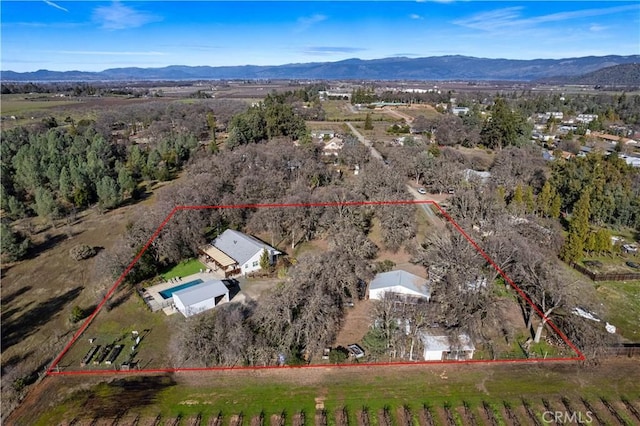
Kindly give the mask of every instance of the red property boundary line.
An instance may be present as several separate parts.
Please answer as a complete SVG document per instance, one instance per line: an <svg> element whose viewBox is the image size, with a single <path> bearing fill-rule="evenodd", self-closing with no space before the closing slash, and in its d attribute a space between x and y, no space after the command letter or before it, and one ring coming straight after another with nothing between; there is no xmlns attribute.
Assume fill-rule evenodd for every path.
<svg viewBox="0 0 640 426"><path fill-rule="evenodd" d="M213 371L246 370L260 370L290 368L344 368L374 366L390 366L460 364L513 363L525 363L581 361L586 359L584 355L569 339L531 300L437 202L430 200L400 200L398 201L385 201L305 203L253 204L209 206L177 206L169 213L142 248L109 290L105 296L92 313L84 322L61 352L54 360L46 372L47 376L62 375L87 375L165 373ZM93 321L107 301L113 294L144 253L158 236L164 227L178 211L210 209L218 209L271 208L311 207L325 207L399 205L423 205L425 204L434 205L439 211L452 225L476 250L535 311L546 324L550 326L571 349L575 352L577 356L561 358L485 360L447 361L387 362L371 363L326 365L322 364L313 364L301 366L281 366L219 367L199 368L195 367L147 369L123 371L119 370L81 370L59 371L58 365L61 360Z"/></svg>

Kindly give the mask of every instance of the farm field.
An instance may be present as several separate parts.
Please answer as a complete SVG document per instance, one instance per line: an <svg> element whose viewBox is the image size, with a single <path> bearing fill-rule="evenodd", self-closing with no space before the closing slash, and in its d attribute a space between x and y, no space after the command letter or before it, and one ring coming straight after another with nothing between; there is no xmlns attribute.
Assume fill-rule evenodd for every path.
<svg viewBox="0 0 640 426"><path fill-rule="evenodd" d="M96 378L60 376L46 378L9 420L16 424L96 424L128 424L301 425L436 425L475 424L486 425L545 424L545 411L574 412L593 417L593 424L637 424L640 420L640 386L633 373L639 370L635 360L620 358L605 360L596 366L582 366L577 364L533 365L462 365L341 368L247 370L126 377ZM54 401L46 401L45 394L54 395Z"/></svg>

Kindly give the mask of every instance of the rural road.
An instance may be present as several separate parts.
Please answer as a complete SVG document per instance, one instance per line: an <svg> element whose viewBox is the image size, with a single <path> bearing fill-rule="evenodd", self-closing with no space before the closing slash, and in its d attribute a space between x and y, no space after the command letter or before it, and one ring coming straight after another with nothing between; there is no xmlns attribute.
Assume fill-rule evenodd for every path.
<svg viewBox="0 0 640 426"><path fill-rule="evenodd" d="M431 223L437 227L441 227L441 228L445 226L445 221L436 215L432 208L430 204L420 204L421 207L425 212ZM407 189L412 196L415 200L424 201L434 201L439 203L443 200L437 200L432 197L428 194L423 195L418 193L418 191L414 188L411 185L407 184Z"/></svg>
<svg viewBox="0 0 640 426"><path fill-rule="evenodd" d="M370 150L372 157L382 161L384 160L383 156L373 147L372 142L368 140L349 122L346 122L347 125L353 133L363 145L367 146Z"/></svg>
<svg viewBox="0 0 640 426"><path fill-rule="evenodd" d="M370 149L371 156L383 162L383 156L373 147L372 142L368 140L348 121L346 124L361 143ZM425 212L432 224L438 227L445 227L445 222L437 216L429 204L421 204L420 206ZM432 197L427 194L423 195L418 193L416 189L411 186L412 185L407 184L407 189L414 199L423 201L428 200L439 202L443 201L442 199L438 200L434 199L437 197ZM436 198L442 198L441 196Z"/></svg>

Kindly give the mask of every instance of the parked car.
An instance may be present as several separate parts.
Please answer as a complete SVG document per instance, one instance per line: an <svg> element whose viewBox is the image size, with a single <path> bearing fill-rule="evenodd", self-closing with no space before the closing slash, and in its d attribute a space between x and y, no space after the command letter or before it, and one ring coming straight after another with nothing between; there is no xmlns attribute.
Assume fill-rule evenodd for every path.
<svg viewBox="0 0 640 426"><path fill-rule="evenodd" d="M426 194L427 193L426 189L421 187L420 189L419 187L418 191L417 189L418 193L422 194Z"/></svg>
<svg viewBox="0 0 640 426"><path fill-rule="evenodd" d="M628 266L635 269L640 269L640 264L637 263L632 261L627 261L626 264Z"/></svg>

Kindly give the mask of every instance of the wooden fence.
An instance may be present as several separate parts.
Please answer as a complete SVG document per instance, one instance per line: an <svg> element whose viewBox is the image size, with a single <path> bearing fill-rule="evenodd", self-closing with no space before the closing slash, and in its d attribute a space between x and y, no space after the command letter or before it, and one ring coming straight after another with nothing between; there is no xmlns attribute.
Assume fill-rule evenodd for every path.
<svg viewBox="0 0 640 426"><path fill-rule="evenodd" d="M572 267L583 274L587 276L594 281L619 281L640 280L640 273L608 273L598 274L576 263L572 263Z"/></svg>

